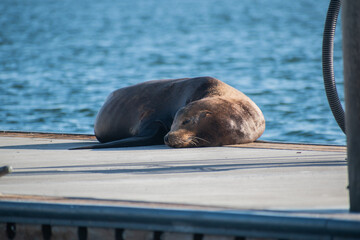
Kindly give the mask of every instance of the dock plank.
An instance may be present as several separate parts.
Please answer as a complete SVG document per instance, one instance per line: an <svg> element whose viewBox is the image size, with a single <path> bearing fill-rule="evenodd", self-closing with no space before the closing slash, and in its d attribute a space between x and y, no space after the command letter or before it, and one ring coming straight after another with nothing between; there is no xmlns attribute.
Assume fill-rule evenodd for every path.
<svg viewBox="0 0 360 240"><path fill-rule="evenodd" d="M252 143L234 145L230 145L233 147L254 148L275 149L298 150L319 151L342 152L346 152L346 146L332 145L307 144L297 143L283 143L277 142L259 141L259 140ZM29 132L5 131L0 131L0 136L9 137L37 138L62 139L71 139L90 140L94 140L96 139L94 135L84 134L67 134L51 133Z"/></svg>
<svg viewBox="0 0 360 240"><path fill-rule="evenodd" d="M346 152L316 151L312 150L260 148L227 146L223 147L184 149L172 149L166 146L136 147L132 148L89 150L69 151L68 148L86 144L89 140L73 140L69 139L9 137L1 136L0 143L1 165L11 165L14 169L13 173L0 179L0 187L2 194L16 194L95 198L184 204L209 205L238 208L266 209L299 208L348 208Z"/></svg>

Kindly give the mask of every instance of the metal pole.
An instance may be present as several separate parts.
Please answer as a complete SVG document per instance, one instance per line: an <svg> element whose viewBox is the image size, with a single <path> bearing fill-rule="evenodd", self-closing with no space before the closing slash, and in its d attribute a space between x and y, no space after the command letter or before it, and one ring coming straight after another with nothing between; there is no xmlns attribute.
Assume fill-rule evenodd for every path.
<svg viewBox="0 0 360 240"><path fill-rule="evenodd" d="M342 12L343 48L344 70L345 103L346 108L345 113L345 120L347 140L348 168L350 199L350 212L360 212L360 0L344 0L342 3Z"/></svg>

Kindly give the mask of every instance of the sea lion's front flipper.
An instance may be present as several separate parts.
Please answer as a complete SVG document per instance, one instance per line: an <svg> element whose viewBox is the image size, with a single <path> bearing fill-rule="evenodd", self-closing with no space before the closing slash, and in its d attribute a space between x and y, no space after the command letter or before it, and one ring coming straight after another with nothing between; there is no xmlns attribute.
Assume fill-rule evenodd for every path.
<svg viewBox="0 0 360 240"><path fill-rule="evenodd" d="M160 121L155 121L151 128L150 128L141 135L122 139L105 143L101 143L88 146L78 147L69 149L69 150L92 149L108 148L125 147L145 146L156 145L163 145L164 143L163 137L165 136L168 131L166 126Z"/></svg>
<svg viewBox="0 0 360 240"><path fill-rule="evenodd" d="M69 150L90 149L108 148L125 147L145 146L154 145L158 145L163 144L163 142L155 141L154 136L146 136L142 137L132 137L114 141L105 143L101 143L88 146L78 147L74 148L70 148Z"/></svg>

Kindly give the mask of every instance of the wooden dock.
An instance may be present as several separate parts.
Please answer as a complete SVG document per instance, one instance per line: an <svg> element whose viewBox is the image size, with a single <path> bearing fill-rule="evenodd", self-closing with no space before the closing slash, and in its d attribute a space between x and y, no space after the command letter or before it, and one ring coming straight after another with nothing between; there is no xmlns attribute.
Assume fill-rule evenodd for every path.
<svg viewBox="0 0 360 240"><path fill-rule="evenodd" d="M40 239L242 239L264 238L280 239L360 239L360 214L349 213L346 147L334 146L257 142L249 144L207 148L177 149L161 146L69 151L68 148L86 145L95 141L93 136L85 135L0 132L0 166L12 165L13 172L0 178L0 237L6 236L10 239L33 239L36 235Z"/></svg>

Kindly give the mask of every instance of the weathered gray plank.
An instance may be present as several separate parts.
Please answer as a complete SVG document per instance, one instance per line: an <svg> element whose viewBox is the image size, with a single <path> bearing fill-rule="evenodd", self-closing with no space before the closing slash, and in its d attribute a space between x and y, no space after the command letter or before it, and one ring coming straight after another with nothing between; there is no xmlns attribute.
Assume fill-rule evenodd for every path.
<svg viewBox="0 0 360 240"><path fill-rule="evenodd" d="M0 137L0 165L12 165L15 171L11 174L0 179L0 191L4 194L41 195L63 197L78 197L183 204L207 205L237 208L266 209L311 209L315 208L338 209L348 209L346 158L345 152L264 149L228 147L185 149L172 149L165 146L142 147L118 149L69 151L67 148L82 144L88 140L80 140L33 138Z"/></svg>

